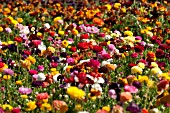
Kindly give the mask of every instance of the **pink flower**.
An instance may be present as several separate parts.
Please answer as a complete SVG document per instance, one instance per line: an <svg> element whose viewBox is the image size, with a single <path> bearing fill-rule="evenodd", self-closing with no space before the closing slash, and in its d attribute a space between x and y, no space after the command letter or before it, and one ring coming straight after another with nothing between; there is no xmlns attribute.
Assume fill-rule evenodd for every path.
<svg viewBox="0 0 170 113"><path fill-rule="evenodd" d="M75 62L76 61L72 58L67 58L67 63L70 64L71 62L71 64Z"/></svg>
<svg viewBox="0 0 170 113"><path fill-rule="evenodd" d="M109 44L107 47L107 48L109 51L113 51L115 48L116 47L112 44Z"/></svg>
<svg viewBox="0 0 170 113"><path fill-rule="evenodd" d="M19 93L24 94L29 94L33 91L32 90L31 88L20 87L18 91Z"/></svg>
<svg viewBox="0 0 170 113"><path fill-rule="evenodd" d="M109 113L105 110L100 109L99 111L98 109L96 113Z"/></svg>
<svg viewBox="0 0 170 113"><path fill-rule="evenodd" d="M11 112L14 113L20 113L20 111L21 113L20 108L13 108Z"/></svg>
<svg viewBox="0 0 170 113"><path fill-rule="evenodd" d="M44 71L44 66L42 65L38 65L37 70L40 71Z"/></svg>
<svg viewBox="0 0 170 113"><path fill-rule="evenodd" d="M50 65L52 66L50 67L56 68L58 65L58 63L54 62L53 61Z"/></svg>
<svg viewBox="0 0 170 113"><path fill-rule="evenodd" d="M29 74L32 75L39 73L35 70L29 70Z"/></svg>
<svg viewBox="0 0 170 113"><path fill-rule="evenodd" d="M124 87L124 91L132 93L137 93L138 91L138 90L135 86L125 85Z"/></svg>
<svg viewBox="0 0 170 113"><path fill-rule="evenodd" d="M132 59L133 58L137 58L138 57L138 53L135 53L135 52L131 54Z"/></svg>
<svg viewBox="0 0 170 113"><path fill-rule="evenodd" d="M110 97L113 99L116 99L117 98L116 91L114 89L110 89L112 90L108 90L110 91L108 92Z"/></svg>

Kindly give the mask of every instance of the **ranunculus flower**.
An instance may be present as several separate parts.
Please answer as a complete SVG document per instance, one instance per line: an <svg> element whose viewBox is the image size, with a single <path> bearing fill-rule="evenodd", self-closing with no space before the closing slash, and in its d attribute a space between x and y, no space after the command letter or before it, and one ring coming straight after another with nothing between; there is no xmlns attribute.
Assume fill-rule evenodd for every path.
<svg viewBox="0 0 170 113"><path fill-rule="evenodd" d="M108 92L110 97L114 99L118 98L117 97L116 91L114 89L110 89L109 92Z"/></svg>
<svg viewBox="0 0 170 113"><path fill-rule="evenodd" d="M167 80L162 80L158 83L157 88L158 86L158 91L161 91L163 88L165 90L169 88L169 81Z"/></svg>
<svg viewBox="0 0 170 113"><path fill-rule="evenodd" d="M100 62L98 60L90 59L89 65L94 68L99 68L100 66Z"/></svg>
<svg viewBox="0 0 170 113"><path fill-rule="evenodd" d="M135 53L135 52L131 54L132 59L133 58L137 58L138 57L138 53Z"/></svg>
<svg viewBox="0 0 170 113"><path fill-rule="evenodd" d="M99 109L101 110L97 110L96 113L109 113L105 110Z"/></svg>
<svg viewBox="0 0 170 113"><path fill-rule="evenodd" d="M135 86L125 85L124 87L124 91L132 93L137 93L138 91L138 90Z"/></svg>
<svg viewBox="0 0 170 113"><path fill-rule="evenodd" d="M13 108L11 112L14 113L20 113L21 112L20 108ZM1 113L1 112L0 111L0 113Z"/></svg>
<svg viewBox="0 0 170 113"><path fill-rule="evenodd" d="M72 52L76 52L76 47L72 46L69 50Z"/></svg>
<svg viewBox="0 0 170 113"><path fill-rule="evenodd" d="M32 90L31 88L20 87L18 91L19 93L24 94L29 94L33 91Z"/></svg>
<svg viewBox="0 0 170 113"><path fill-rule="evenodd" d="M130 111L130 113L141 113L141 111L140 107L136 104L132 102L133 103L129 103L131 104L125 109L128 111Z"/></svg>
<svg viewBox="0 0 170 113"><path fill-rule="evenodd" d="M32 75L39 73L35 70L29 70L29 74Z"/></svg>
<svg viewBox="0 0 170 113"><path fill-rule="evenodd" d="M48 99L49 97L48 93L41 93L36 95L37 100L39 100Z"/></svg>
<svg viewBox="0 0 170 113"><path fill-rule="evenodd" d="M81 34L80 39L88 39L89 37L89 36L86 32L85 34Z"/></svg>
<svg viewBox="0 0 170 113"><path fill-rule="evenodd" d="M112 44L109 44L107 47L107 48L109 51L113 51L115 48L116 47Z"/></svg>
<svg viewBox="0 0 170 113"><path fill-rule="evenodd" d="M132 99L132 94L129 92L122 92L120 95L120 101L122 102L131 101Z"/></svg>
<svg viewBox="0 0 170 113"><path fill-rule="evenodd" d="M68 111L68 104L67 106L66 102L59 100L54 100L52 106L53 104L54 109L57 111L64 113Z"/></svg>
<svg viewBox="0 0 170 113"><path fill-rule="evenodd" d="M46 78L47 77L43 74L45 73L39 73L37 78L36 81L44 81Z"/></svg>
<svg viewBox="0 0 170 113"><path fill-rule="evenodd" d="M89 44L86 42L79 42L78 45L78 49L84 50L89 48Z"/></svg>
<svg viewBox="0 0 170 113"><path fill-rule="evenodd" d="M104 49L103 48L102 46L94 45L93 47L93 51L96 52L100 52Z"/></svg>
<svg viewBox="0 0 170 113"><path fill-rule="evenodd" d="M40 71L44 71L44 66L42 65L38 65L37 70Z"/></svg>

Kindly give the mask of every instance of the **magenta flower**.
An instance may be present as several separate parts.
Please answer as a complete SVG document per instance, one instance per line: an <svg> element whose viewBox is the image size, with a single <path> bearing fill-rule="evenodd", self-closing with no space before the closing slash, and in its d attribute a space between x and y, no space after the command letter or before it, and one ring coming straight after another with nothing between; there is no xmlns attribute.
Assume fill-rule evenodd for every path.
<svg viewBox="0 0 170 113"><path fill-rule="evenodd" d="M20 87L18 91L20 94L27 94L27 95L31 93L32 91L32 89L30 88Z"/></svg>
<svg viewBox="0 0 170 113"><path fill-rule="evenodd" d="M107 48L109 51L113 51L115 48L116 47L112 44L109 44L107 47Z"/></svg>
<svg viewBox="0 0 170 113"><path fill-rule="evenodd" d="M67 61L66 61L69 65L71 62L71 64L75 62L76 61L72 58L67 58Z"/></svg>
<svg viewBox="0 0 170 113"><path fill-rule="evenodd" d="M100 66L100 62L98 60L90 59L89 65L94 68L99 68Z"/></svg>
<svg viewBox="0 0 170 113"><path fill-rule="evenodd" d="M124 89L125 92L136 93L138 92L138 89L134 86L126 85L125 84Z"/></svg>
<svg viewBox="0 0 170 113"><path fill-rule="evenodd" d="M131 54L132 59L133 58L137 58L138 57L138 53L135 52Z"/></svg>
<svg viewBox="0 0 170 113"><path fill-rule="evenodd" d="M38 65L37 70L40 71L44 71L44 66L42 65Z"/></svg>
<svg viewBox="0 0 170 113"><path fill-rule="evenodd" d="M3 74L8 75L14 75L14 74L13 70L7 68L7 70L6 68L3 72Z"/></svg>
<svg viewBox="0 0 170 113"><path fill-rule="evenodd" d="M32 75L39 73L35 70L29 70L29 74Z"/></svg>

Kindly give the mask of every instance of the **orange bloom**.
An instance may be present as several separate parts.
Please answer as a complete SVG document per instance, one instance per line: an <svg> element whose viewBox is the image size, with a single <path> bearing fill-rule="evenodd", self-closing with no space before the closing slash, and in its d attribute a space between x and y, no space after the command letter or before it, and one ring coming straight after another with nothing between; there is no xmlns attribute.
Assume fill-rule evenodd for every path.
<svg viewBox="0 0 170 113"><path fill-rule="evenodd" d="M132 94L129 92L122 92L120 95L120 101L122 102L131 101L132 99Z"/></svg>
<svg viewBox="0 0 170 113"><path fill-rule="evenodd" d="M170 40L166 40L166 44L170 45Z"/></svg>
<svg viewBox="0 0 170 113"><path fill-rule="evenodd" d="M66 102L59 100L54 100L53 102L53 106L56 110L62 112L60 113L64 113L68 111L68 107L66 103Z"/></svg>
<svg viewBox="0 0 170 113"><path fill-rule="evenodd" d="M98 18L94 18L93 21L93 23L98 25L99 26L103 26L104 25L104 21L102 19Z"/></svg>

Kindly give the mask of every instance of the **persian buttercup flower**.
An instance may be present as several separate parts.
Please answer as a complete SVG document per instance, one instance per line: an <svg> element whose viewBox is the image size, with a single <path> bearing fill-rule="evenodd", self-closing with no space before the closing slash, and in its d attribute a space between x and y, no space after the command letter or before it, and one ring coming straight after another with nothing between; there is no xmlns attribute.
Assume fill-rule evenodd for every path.
<svg viewBox="0 0 170 113"><path fill-rule="evenodd" d="M55 109L57 111L61 111L59 112L64 113L68 111L68 104L67 106L66 102L59 100L54 100L52 105Z"/></svg>
<svg viewBox="0 0 170 113"><path fill-rule="evenodd" d="M24 94L29 94L33 91L32 90L31 88L20 87L18 91L19 93Z"/></svg>
<svg viewBox="0 0 170 113"><path fill-rule="evenodd" d="M27 106L26 111L30 111L35 109L36 108L37 108L36 102L35 101L31 101L27 103Z"/></svg>
<svg viewBox="0 0 170 113"><path fill-rule="evenodd" d="M8 104L4 104L3 106L2 104L2 109L5 110L9 110L10 111L14 108L12 106ZM3 112L2 111L2 113L3 113Z"/></svg>
<svg viewBox="0 0 170 113"><path fill-rule="evenodd" d="M108 90L110 91L108 92L110 97L113 99L116 99L117 97L116 91L114 89L110 89L112 90Z"/></svg>
<svg viewBox="0 0 170 113"><path fill-rule="evenodd" d="M11 28L5 28L5 31L9 33L13 32L12 31Z"/></svg>
<svg viewBox="0 0 170 113"><path fill-rule="evenodd" d="M131 73L134 74L138 73L141 74L142 74L142 70L143 72L142 68L141 68L138 66L133 66L131 69Z"/></svg>
<svg viewBox="0 0 170 113"><path fill-rule="evenodd" d="M89 65L94 68L99 68L100 66L100 62L98 60L90 59Z"/></svg>
<svg viewBox="0 0 170 113"><path fill-rule="evenodd" d="M72 86L67 89L67 93L72 97L70 98L77 99L83 99L85 96L85 92L83 90L76 88L78 87Z"/></svg>
<svg viewBox="0 0 170 113"><path fill-rule="evenodd" d="M131 112L132 113L141 113L141 110L139 106L132 102L133 103L129 103L131 104L126 108L126 110Z"/></svg>
<svg viewBox="0 0 170 113"><path fill-rule="evenodd" d="M3 72L4 75L14 75L14 74L13 70L12 70L8 68L6 69L4 69Z"/></svg>
<svg viewBox="0 0 170 113"><path fill-rule="evenodd" d="M41 94L37 94L36 99L37 97L37 101L38 100L48 99L49 96L48 93L39 93Z"/></svg>
<svg viewBox="0 0 170 113"><path fill-rule="evenodd" d="M37 70L40 71L44 71L44 66L42 65L38 65Z"/></svg>
<svg viewBox="0 0 170 113"><path fill-rule="evenodd" d="M112 107L112 113L123 113L124 111L124 110L120 105L116 105Z"/></svg>
<svg viewBox="0 0 170 113"><path fill-rule="evenodd" d="M40 109L43 111L47 111L45 110L51 111L52 110L52 106L48 103L44 103L42 104Z"/></svg>
<svg viewBox="0 0 170 113"><path fill-rule="evenodd" d="M125 85L124 87L124 91L132 93L137 93L138 91L138 89L134 86L129 85Z"/></svg>
<svg viewBox="0 0 170 113"><path fill-rule="evenodd" d="M108 111L100 109L95 112L97 113L108 113Z"/></svg>
<svg viewBox="0 0 170 113"><path fill-rule="evenodd" d="M121 102L132 101L132 94L129 92L122 92L120 95L120 100Z"/></svg>
<svg viewBox="0 0 170 113"><path fill-rule="evenodd" d="M46 77L44 73L40 73L36 75L38 76L36 80L37 81L43 81L47 78Z"/></svg>
<svg viewBox="0 0 170 113"><path fill-rule="evenodd" d="M11 112L14 113L20 113L21 112L20 108L13 108ZM1 112L0 111L0 113L1 113Z"/></svg>

